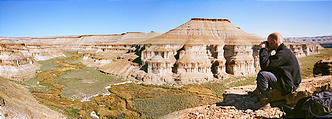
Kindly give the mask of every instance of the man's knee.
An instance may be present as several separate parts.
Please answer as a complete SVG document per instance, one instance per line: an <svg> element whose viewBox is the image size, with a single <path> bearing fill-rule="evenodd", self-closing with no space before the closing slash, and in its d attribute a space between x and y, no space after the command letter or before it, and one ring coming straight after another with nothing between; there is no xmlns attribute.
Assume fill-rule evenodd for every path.
<svg viewBox="0 0 332 119"><path fill-rule="evenodd" d="M271 73L267 71L259 71L257 75L257 79L265 79L267 77L268 73Z"/></svg>
<svg viewBox="0 0 332 119"><path fill-rule="evenodd" d="M257 74L262 75L268 75L272 73L268 71L259 71L259 73Z"/></svg>
<svg viewBox="0 0 332 119"><path fill-rule="evenodd" d="M275 77L275 76L272 72L266 71L259 71L257 78L258 77Z"/></svg>
<svg viewBox="0 0 332 119"><path fill-rule="evenodd" d="M259 82L270 83L268 84L272 86L270 87L274 87L277 88L277 79L275 75L271 72L265 71L260 71L258 74L257 78L257 82Z"/></svg>
<svg viewBox="0 0 332 119"><path fill-rule="evenodd" d="M275 76L272 72L264 71L260 71L257 76L257 80L256 78L257 81L270 82L276 82L276 80L277 80Z"/></svg>

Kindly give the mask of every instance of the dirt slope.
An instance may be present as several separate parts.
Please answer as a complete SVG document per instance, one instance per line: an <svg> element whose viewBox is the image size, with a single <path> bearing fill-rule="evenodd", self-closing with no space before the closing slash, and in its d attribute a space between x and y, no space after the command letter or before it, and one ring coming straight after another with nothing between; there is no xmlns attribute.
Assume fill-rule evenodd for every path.
<svg viewBox="0 0 332 119"><path fill-rule="evenodd" d="M6 79L0 77L0 114L1 114L0 118L4 117L9 118L54 118L59 119L64 118L66 117L57 112L52 110L45 106L38 103L33 97L27 89L21 85L15 83Z"/></svg>

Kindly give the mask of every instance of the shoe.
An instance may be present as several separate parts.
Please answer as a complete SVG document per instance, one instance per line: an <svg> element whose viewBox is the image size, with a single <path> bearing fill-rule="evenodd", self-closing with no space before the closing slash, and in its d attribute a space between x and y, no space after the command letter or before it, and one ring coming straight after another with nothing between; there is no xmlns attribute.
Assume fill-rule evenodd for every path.
<svg viewBox="0 0 332 119"><path fill-rule="evenodd" d="M253 90L255 91L249 92L248 91L248 96L251 97L258 97L260 93L258 90L258 89Z"/></svg>
<svg viewBox="0 0 332 119"><path fill-rule="evenodd" d="M270 91L268 95L269 99L272 99L269 101L274 102L284 100L286 99L286 96L283 96L281 92L282 91L275 90L271 90L273 91Z"/></svg>
<svg viewBox="0 0 332 119"><path fill-rule="evenodd" d="M270 103L265 104L260 105L259 109L258 107L259 110L263 110L271 108Z"/></svg>
<svg viewBox="0 0 332 119"><path fill-rule="evenodd" d="M258 97L259 99L259 101L255 102L255 109L258 109L256 110L261 109L266 109L271 107L269 103L268 98Z"/></svg>

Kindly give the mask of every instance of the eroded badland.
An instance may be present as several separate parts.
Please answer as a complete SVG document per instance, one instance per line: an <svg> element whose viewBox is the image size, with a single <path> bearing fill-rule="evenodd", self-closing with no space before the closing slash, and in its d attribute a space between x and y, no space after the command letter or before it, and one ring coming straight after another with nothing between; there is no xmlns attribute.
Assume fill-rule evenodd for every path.
<svg viewBox="0 0 332 119"><path fill-rule="evenodd" d="M283 115L278 108L254 111L235 107L240 101L246 98L225 96L231 92L241 94L254 89L251 85L255 85L255 76L260 69L258 60L259 44L266 39L246 32L235 26L228 19L214 19L195 18L163 34L154 32L127 32L122 34L43 37L36 38L32 37L0 37L0 89L0 111L2 117L17 118L160 118L195 118L205 117L219 118L209 114L213 113L220 117L224 114L231 115L240 115L239 117L233 116L233 118L253 118L257 117L278 118ZM301 66L302 77L310 79L298 90L308 96L315 90L319 90L323 87L331 91L331 53L331 48L323 48L317 43L285 43L298 58ZM313 68L316 76L323 74L328 76L321 76L316 81L313 77ZM217 101L230 105L216 107ZM268 112L259 116L257 111ZM239 86L248 86L243 88L230 88ZM298 99L287 99L291 102ZM238 103L233 104L235 99Z"/></svg>

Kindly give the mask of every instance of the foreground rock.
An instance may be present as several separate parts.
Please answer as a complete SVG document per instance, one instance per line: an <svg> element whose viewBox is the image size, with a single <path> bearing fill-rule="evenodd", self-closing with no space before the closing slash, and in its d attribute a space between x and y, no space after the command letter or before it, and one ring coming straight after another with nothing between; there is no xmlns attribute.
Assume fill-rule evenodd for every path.
<svg viewBox="0 0 332 119"><path fill-rule="evenodd" d="M191 108L179 111L163 116L162 118L166 119L170 118L174 119L175 118L181 119L196 118L263 118L280 118L283 116L283 112L279 108L274 106L278 101L282 100L289 105L295 105L298 100L309 95L310 95L316 91L325 90L332 92L332 76L324 76L322 77L312 78L303 80L299 88L293 93L286 96L281 96L277 94L273 93L271 98L274 99L270 106L265 106L264 108L256 109L257 108L254 104L254 100L248 96L248 92L252 91L257 87L254 85L236 87L226 90L224 94L224 98L223 102L217 103L218 104L207 105L199 107Z"/></svg>
<svg viewBox="0 0 332 119"><path fill-rule="evenodd" d="M63 115L46 107L46 106L39 104L26 88L18 84L12 82L6 79L0 77L0 118L16 118L25 119L40 118L40 119L44 118L53 119L57 119L66 118Z"/></svg>
<svg viewBox="0 0 332 119"><path fill-rule="evenodd" d="M279 118L283 115L282 110L281 112L279 108L271 108L259 110L254 111L250 109L244 110L239 110L237 109L233 106L222 106L210 105L206 105L208 106L204 106L193 108L188 109L177 112L172 113L161 118L164 119L176 119L174 118L181 119L186 119L193 118L193 119L197 118L201 119L206 118L256 118L260 117L271 118Z"/></svg>
<svg viewBox="0 0 332 119"><path fill-rule="evenodd" d="M322 74L323 75L332 75L332 55L331 57L321 60L315 63L313 71L314 75Z"/></svg>

